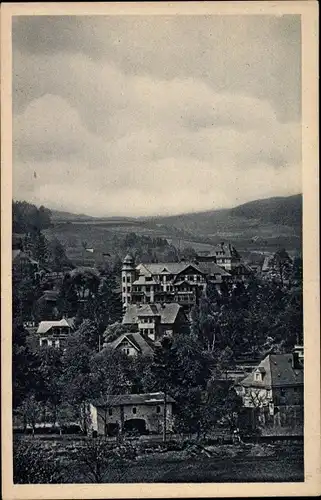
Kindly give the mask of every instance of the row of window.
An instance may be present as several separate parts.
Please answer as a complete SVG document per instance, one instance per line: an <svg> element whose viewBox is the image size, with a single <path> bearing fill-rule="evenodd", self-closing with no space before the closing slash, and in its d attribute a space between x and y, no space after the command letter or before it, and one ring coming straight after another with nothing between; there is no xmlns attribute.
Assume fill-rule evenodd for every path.
<svg viewBox="0 0 321 500"><path fill-rule="evenodd" d="M49 347L54 345L55 347L59 348L60 346L60 341L59 339L54 341L50 339L40 339L40 346L47 346Z"/></svg>
<svg viewBox="0 0 321 500"><path fill-rule="evenodd" d="M143 329L141 330L143 334L148 335L154 335L155 333L154 329Z"/></svg>
<svg viewBox="0 0 321 500"><path fill-rule="evenodd" d="M126 278L126 276L123 276L123 281L125 284L126 280L128 284L129 283L131 282L131 278L129 274Z"/></svg>
<svg viewBox="0 0 321 500"><path fill-rule="evenodd" d="M113 408L109 408L108 411L109 416L112 416L113 414ZM137 409L138 408L134 407L132 408L132 412L134 415L137 414ZM156 407L156 412L159 413L161 412L161 407L159 406Z"/></svg>
<svg viewBox="0 0 321 500"><path fill-rule="evenodd" d="M123 287L123 293L126 293L127 290L127 294L128 293L132 292L131 291L131 288L129 287L128 286L126 290L126 288L127 287Z"/></svg>

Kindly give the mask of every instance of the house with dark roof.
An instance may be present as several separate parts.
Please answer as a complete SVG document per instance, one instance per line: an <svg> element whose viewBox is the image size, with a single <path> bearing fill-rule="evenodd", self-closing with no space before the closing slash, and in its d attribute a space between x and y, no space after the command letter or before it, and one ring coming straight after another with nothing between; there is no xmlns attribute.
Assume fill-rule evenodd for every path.
<svg viewBox="0 0 321 500"><path fill-rule="evenodd" d="M136 356L140 355L145 356L152 356L154 353L155 344L149 337L141 332L129 332L121 335L116 339L112 342L104 344L104 348L109 349L122 351L125 354L129 356Z"/></svg>
<svg viewBox="0 0 321 500"><path fill-rule="evenodd" d="M265 357L254 370L238 383L236 387L237 392L243 399L244 407L255 408L271 405L275 407L296 405L303 406L304 394L304 380L303 365L296 352L288 354L270 354Z"/></svg>
<svg viewBox="0 0 321 500"><path fill-rule="evenodd" d="M90 405L91 427L91 432L97 435L108 435L135 430L142 434L151 433L161 433L163 429L164 420L164 403L165 405L164 393L160 392L154 392L156 393L116 395L110 395L103 399L97 399L92 401ZM171 431L173 424L173 407L175 400L167 394L166 399L166 430Z"/></svg>
<svg viewBox="0 0 321 500"><path fill-rule="evenodd" d="M183 309L178 303L165 303L159 304L154 303L152 304L129 304L126 310L122 322L123 325L136 325L139 331L143 336L147 337L153 341L157 341L166 336L171 336L181 331L182 329L188 322L187 318Z"/></svg>
<svg viewBox="0 0 321 500"><path fill-rule="evenodd" d="M219 245L215 246L211 252L207 256L201 255L196 256L199 262L215 262L219 266L223 268L227 271L231 271L235 268L240 265L241 261L241 257L234 246L229 243L221 242Z"/></svg>
<svg viewBox="0 0 321 500"><path fill-rule="evenodd" d="M39 270L39 262L33 259L27 254L20 249L12 249L12 269L13 275L17 277L21 277L25 275L36 274Z"/></svg>
<svg viewBox="0 0 321 500"><path fill-rule="evenodd" d="M197 303L200 296L205 290L208 280L219 283L229 277L229 273L215 264L207 265L205 270L204 265L194 262L187 262L147 263L135 265L134 259L128 254L123 261L122 274L122 298L124 309L130 304L174 303L175 302L182 306L188 311L191 307Z"/></svg>

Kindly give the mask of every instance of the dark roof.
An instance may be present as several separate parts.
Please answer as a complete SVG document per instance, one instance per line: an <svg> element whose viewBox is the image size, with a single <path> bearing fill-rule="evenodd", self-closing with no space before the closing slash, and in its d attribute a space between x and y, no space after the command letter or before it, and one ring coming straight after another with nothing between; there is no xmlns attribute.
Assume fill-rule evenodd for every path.
<svg viewBox="0 0 321 500"><path fill-rule="evenodd" d="M153 263L139 264L136 268L140 270L141 274L145 274L144 271L144 267L146 272L152 275L171 274L175 275L179 274L184 271L188 268L191 267L195 268L198 272L202 272L199 267L193 262L189 262L181 262Z"/></svg>
<svg viewBox="0 0 321 500"><path fill-rule="evenodd" d="M59 295L59 291L55 290L45 290L42 296L40 297L46 300L56 301L58 299Z"/></svg>
<svg viewBox="0 0 321 500"><path fill-rule="evenodd" d="M227 257L233 257L239 259L240 255L237 251L235 247L229 243L224 243L223 241L223 243L216 245L213 249L208 256L208 257L213 256L221 256L226 258ZM218 252L224 252L223 255L218 255Z"/></svg>
<svg viewBox="0 0 321 500"><path fill-rule="evenodd" d="M164 402L164 392L155 392L157 393L136 394L114 395L107 396L106 398L102 398L96 399L92 401L93 406L99 407L110 406L128 405L153 404L158 404ZM171 396L167 395L167 403L175 403L175 400Z"/></svg>
<svg viewBox="0 0 321 500"><path fill-rule="evenodd" d="M127 254L124 259L123 262L123 263L127 263L132 264L134 261L133 257L129 254Z"/></svg>
<svg viewBox="0 0 321 500"><path fill-rule="evenodd" d="M210 276L216 275L225 276L230 276L230 273L225 270L214 262L201 262L199 263L198 264L198 268L204 273Z"/></svg>
<svg viewBox="0 0 321 500"><path fill-rule="evenodd" d="M106 344L104 348L109 348L116 349L124 340L128 340L128 342L132 344L141 354L146 355L152 355L154 351L154 346L151 340L147 337L138 332L129 332L121 335L116 339L112 342Z"/></svg>
<svg viewBox="0 0 321 500"><path fill-rule="evenodd" d="M293 360L294 362L293 354L270 354L264 358L256 368L246 377L240 382L241 385L251 387L249 386L264 387L278 387L298 385L303 385L303 367L293 368ZM262 381L256 381L254 375L257 370L264 374Z"/></svg>
<svg viewBox="0 0 321 500"><path fill-rule="evenodd" d="M27 259L29 262L34 264L38 264L38 262L33 259L27 254L20 249L15 249L13 250L12 251L12 261L14 261L17 257Z"/></svg>
<svg viewBox="0 0 321 500"><path fill-rule="evenodd" d="M160 315L162 325L163 324L174 324L176 320L178 314L181 309L180 305L176 303L168 303L164 304L146 304L141 306L132 304L128 305L123 320L123 324L134 324L138 323L138 316L147 316Z"/></svg>

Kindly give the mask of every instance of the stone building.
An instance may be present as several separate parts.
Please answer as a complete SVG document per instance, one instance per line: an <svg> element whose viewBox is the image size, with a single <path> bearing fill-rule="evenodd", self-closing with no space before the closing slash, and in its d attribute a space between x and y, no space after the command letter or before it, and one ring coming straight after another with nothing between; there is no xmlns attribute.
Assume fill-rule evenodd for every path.
<svg viewBox="0 0 321 500"><path fill-rule="evenodd" d="M106 435L117 434L121 432L131 431L135 430L142 434L149 433L161 433L164 425L164 393L160 392L155 393L141 394L115 395L108 396L103 400L95 400L90 403L91 431L101 435ZM171 432L173 424L173 405L176 401L168 395L166 398L166 430Z"/></svg>

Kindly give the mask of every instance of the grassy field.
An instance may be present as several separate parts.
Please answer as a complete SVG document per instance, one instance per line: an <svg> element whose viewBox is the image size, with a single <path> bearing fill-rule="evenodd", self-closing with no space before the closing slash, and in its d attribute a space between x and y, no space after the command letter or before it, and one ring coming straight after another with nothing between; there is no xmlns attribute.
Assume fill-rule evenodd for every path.
<svg viewBox="0 0 321 500"><path fill-rule="evenodd" d="M162 461L150 459L146 460L142 463L136 463L129 467L121 477L121 481L127 483L152 482L177 482L181 483L188 482L192 483L209 482L297 482L304 481L304 475L303 460L296 457L259 457L240 457L186 459L173 461L169 460L164 457ZM118 476L118 471L110 471L109 475L105 479L106 482L113 482L117 480Z"/></svg>
<svg viewBox="0 0 321 500"><path fill-rule="evenodd" d="M215 444L196 447L191 443L180 449L164 448L149 444L136 442L138 453L136 459L128 461L121 467L117 467L110 464L103 474L103 483L167 483L234 482L299 482L304 480L303 442L295 441L268 443ZM92 481L88 475L88 471L78 459L80 449L83 445L81 440L63 439L49 440L29 437L25 438L31 442L35 439L50 456L55 456L60 462L63 473L60 483L87 483Z"/></svg>

